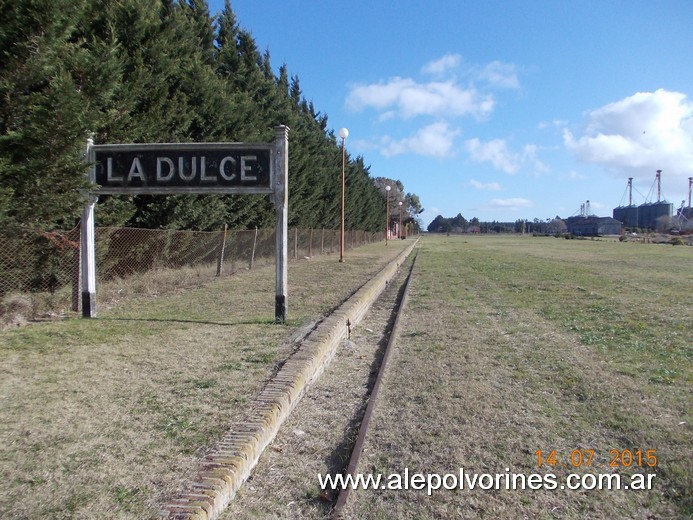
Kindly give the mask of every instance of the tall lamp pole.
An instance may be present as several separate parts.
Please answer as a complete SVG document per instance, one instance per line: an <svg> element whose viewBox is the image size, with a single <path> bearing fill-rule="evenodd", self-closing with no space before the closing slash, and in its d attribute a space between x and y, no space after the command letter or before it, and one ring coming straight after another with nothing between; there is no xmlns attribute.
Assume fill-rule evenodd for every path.
<svg viewBox="0 0 693 520"><path fill-rule="evenodd" d="M402 239L402 208L403 202L399 200L398 206L399 204L399 221L398 234L398 238Z"/></svg>
<svg viewBox="0 0 693 520"><path fill-rule="evenodd" d="M341 196L341 215L340 238L340 255L339 262L344 262L344 245L345 223L345 141L349 134L348 128L342 128L337 132L342 141L342 173Z"/></svg>
<svg viewBox="0 0 693 520"><path fill-rule="evenodd" d="M386 218L385 239L386 245L388 245L389 227L389 193L392 187L388 185L385 187L386 191Z"/></svg>

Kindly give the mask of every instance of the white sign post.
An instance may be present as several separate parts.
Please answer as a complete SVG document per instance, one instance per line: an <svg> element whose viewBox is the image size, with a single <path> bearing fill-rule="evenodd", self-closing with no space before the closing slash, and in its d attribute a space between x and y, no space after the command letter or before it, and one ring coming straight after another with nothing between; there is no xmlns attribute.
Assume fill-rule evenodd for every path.
<svg viewBox="0 0 693 520"><path fill-rule="evenodd" d="M287 312L287 237L288 205L288 126L278 126L273 143L210 143L118 144L96 145L89 139L87 149L87 160L90 165L90 181L100 187L89 194L82 221L81 256L82 315L87 318L96 316L96 278L94 224L94 208L99 194L270 194L276 208L276 275L275 322L285 323Z"/></svg>
<svg viewBox="0 0 693 520"><path fill-rule="evenodd" d="M98 197L92 193L86 193L86 204L84 208L81 222L80 243L80 257L82 313L83 317L95 317L96 313L96 309L95 238L94 210ZM93 139L89 138L87 142L86 158L89 163L93 163Z"/></svg>
<svg viewBox="0 0 693 520"><path fill-rule="evenodd" d="M282 323L286 321L287 313L288 271L287 267L288 261L288 134L289 127L281 126L276 128L275 149L275 190L273 195L276 212L276 283L275 306L275 323Z"/></svg>

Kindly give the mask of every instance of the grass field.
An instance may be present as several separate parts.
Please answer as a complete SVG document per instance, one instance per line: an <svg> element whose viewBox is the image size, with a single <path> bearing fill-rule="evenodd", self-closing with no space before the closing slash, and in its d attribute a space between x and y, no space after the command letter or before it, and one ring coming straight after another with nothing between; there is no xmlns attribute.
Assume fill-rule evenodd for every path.
<svg viewBox="0 0 693 520"><path fill-rule="evenodd" d="M442 473L472 472L483 473L556 473L561 479L573 469L562 466L575 450L596 452L591 467L577 467L576 473L657 473L652 491L483 491L436 491L430 498L423 491L358 491L348 509L349 518L686 518L692 514L691 437L693 247L525 237L424 237L414 271L409 304L376 411L360 471ZM274 271L269 267L194 289L153 298L125 300L91 320L72 319L0 332L0 515L4 518L154 518L161 502L185 487L206 447L247 410L247 404L293 347L287 340L301 325L332 309L405 246L395 242L358 248L340 265L334 256L290 263L289 325L272 326ZM609 467L611 450L656 450L657 467ZM556 452L560 464L538 467L536 451Z"/></svg>
<svg viewBox="0 0 693 520"><path fill-rule="evenodd" d="M692 248L598 240L571 240L524 237L426 237L417 259L404 326L373 420L361 471L388 474L405 472L458 474L460 467L469 473L511 474L554 473L560 483L570 473L655 474L652 490L588 491L560 490L436 490L430 498L425 491L358 491L348 513L350 518L668 518L690 518L693 511L691 412L693 325L693 256ZM658 459L655 467L647 467L646 451ZM556 465L544 462L555 449ZM536 451L542 450L544 465L539 467ZM588 467L587 456L594 451L593 459ZM635 454L632 463L625 449Z"/></svg>
<svg viewBox="0 0 693 520"><path fill-rule="evenodd" d="M252 397L257 394L276 368L293 350L290 338L305 323L315 320L341 303L407 245L395 241L387 246L379 243L347 251L345 263L339 263L333 254L289 263L288 325L274 325L274 267L270 266L215 281L198 288L157 295L156 284L138 278L137 284L151 283L151 297L125 298L109 308L101 304L96 320L74 318L0 331L0 518L60 519L65 518L156 518L161 504L186 489L198 468L199 456L235 422L242 420ZM130 292L125 284L122 294Z"/></svg>

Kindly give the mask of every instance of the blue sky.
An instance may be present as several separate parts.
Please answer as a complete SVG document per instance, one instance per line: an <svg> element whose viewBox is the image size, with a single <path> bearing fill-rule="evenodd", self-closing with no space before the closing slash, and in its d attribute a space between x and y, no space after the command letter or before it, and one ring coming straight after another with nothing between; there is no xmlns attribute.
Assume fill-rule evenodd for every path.
<svg viewBox="0 0 693 520"><path fill-rule="evenodd" d="M240 26L252 33L260 50L269 50L274 71L285 62L291 75L298 76L304 97L327 116L330 129L348 128L347 150L354 156L362 154L373 175L400 179L408 192L418 193L425 211L421 216L425 226L437 215L505 221L520 219L567 217L579 212L581 204L589 199L593 214L610 217L613 208L623 203L628 177L634 177L634 204L657 199L651 193L656 171L661 168L663 196L677 208L688 195L688 180L693 170L693 0L630 1L499 1L273 0L230 0ZM223 0L210 1L212 15L223 9Z"/></svg>

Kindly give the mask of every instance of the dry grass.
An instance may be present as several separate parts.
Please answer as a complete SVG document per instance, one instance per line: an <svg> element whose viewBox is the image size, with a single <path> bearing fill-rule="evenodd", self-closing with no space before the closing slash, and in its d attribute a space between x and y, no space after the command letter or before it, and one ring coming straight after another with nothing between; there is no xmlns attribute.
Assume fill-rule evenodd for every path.
<svg viewBox="0 0 693 520"><path fill-rule="evenodd" d="M367 452L359 471L383 473L458 473L459 468L478 473L554 473L561 479L574 470L567 467L537 467L535 452L557 450L564 463L574 449L593 449L596 453L592 467L579 469L578 473L609 473L609 450L657 450L658 468L616 468L620 474L656 472L653 491L530 491L438 490L429 498L424 491L357 491L349 508L349 518L684 518L691 514L691 344L691 249L665 246L535 238L453 238L427 237L418 259L403 331L373 421Z"/></svg>
<svg viewBox="0 0 693 520"><path fill-rule="evenodd" d="M322 492L318 485L316 474L340 473L344 471L348 463L358 430L387 340L387 335L391 326L392 310L412 259L401 269L361 323L353 329L349 339L345 340L318 382L313 385L282 427L271 447L263 455L250 480L239 492L220 520L265 518L320 519L330 514L336 495Z"/></svg>
<svg viewBox="0 0 693 520"><path fill-rule="evenodd" d="M0 330L11 327L20 326L26 324L27 317L33 315L33 309L32 300L25 295L19 294L11 294L5 296L0 302Z"/></svg>
<svg viewBox="0 0 693 520"><path fill-rule="evenodd" d="M337 306L405 246L396 242L387 247L379 243L349 251L346 263L340 264L334 255L289 264L289 323L285 326L274 326L274 268L268 267L221 279L193 290L124 299L112 308L101 305L97 320L69 319L0 331L0 474L3 484L0 494L0 517L10 518L154 518L163 501L187 487L187 480L196 472L199 455L247 410L247 404L293 347L287 340L303 322L313 320Z"/></svg>
<svg viewBox="0 0 693 520"><path fill-rule="evenodd" d="M98 284L98 307L101 309L115 306L129 298L138 297L156 297L183 289L202 286L214 279L215 266L205 265L175 269L157 269L141 273L136 273L125 279L114 279ZM69 317L77 317L78 313L72 311L72 287L64 287L54 292L40 292L13 294L7 295L0 300L0 330L25 325L30 322Z"/></svg>
<svg viewBox="0 0 693 520"><path fill-rule="evenodd" d="M610 449L657 449L657 469L619 468L618 473L656 472L653 491L434 491L357 491L348 505L347 518L685 518L691 516L691 355L693 314L690 299L692 252L688 247L547 238L427 237L419 254L403 326L375 413L360 472L456 473L461 468L476 473L553 473L565 477L569 468L537 468L534 452L555 450L565 458L574 449L595 449L594 465L577 472L607 473ZM0 514L20 518L153 518L158 504L182 488L195 470L200 451L247 410L245 405L292 347L286 340L300 324L333 308L395 251L394 244L364 247L340 264L332 257L290 264L289 326L273 327L273 269L259 270L193 290L139 300L103 312L98 320L67 320L0 333L0 476ZM307 394L229 510L227 518L323 518L331 505L320 499L316 473L343 466L383 330L387 327L387 303L382 303L354 334L313 391Z"/></svg>

